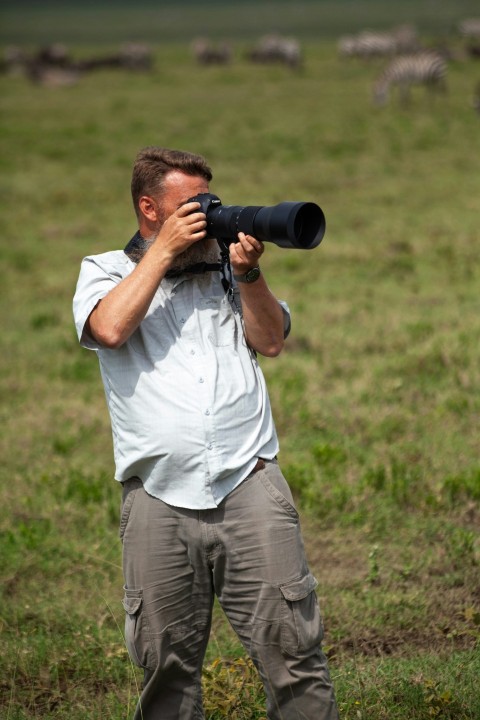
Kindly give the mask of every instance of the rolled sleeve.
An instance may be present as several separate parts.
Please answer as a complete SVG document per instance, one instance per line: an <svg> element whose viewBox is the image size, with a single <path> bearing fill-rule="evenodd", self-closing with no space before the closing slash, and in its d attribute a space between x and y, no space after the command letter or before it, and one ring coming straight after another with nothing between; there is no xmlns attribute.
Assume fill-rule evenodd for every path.
<svg viewBox="0 0 480 720"><path fill-rule="evenodd" d="M290 333L291 329L291 315L289 307L285 301L279 301L279 303L283 312L284 324L284 339L286 339Z"/></svg>
<svg viewBox="0 0 480 720"><path fill-rule="evenodd" d="M97 350L101 347L87 332L85 328L88 319L91 313L100 301L104 297L122 280L126 273L121 271L126 269L128 260L125 255L125 262L115 262L114 253L105 253L104 255L87 257L82 260L79 276L73 301L73 314L77 335L81 345L88 349Z"/></svg>

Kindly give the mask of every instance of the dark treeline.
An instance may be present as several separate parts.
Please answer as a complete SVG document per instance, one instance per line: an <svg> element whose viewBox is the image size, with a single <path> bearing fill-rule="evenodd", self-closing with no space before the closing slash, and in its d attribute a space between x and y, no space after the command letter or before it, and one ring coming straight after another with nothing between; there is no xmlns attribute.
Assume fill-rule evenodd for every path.
<svg viewBox="0 0 480 720"><path fill-rule="evenodd" d="M156 43L189 41L198 36L235 41L249 41L266 33L278 33L292 35L307 41L338 38L340 34L351 33L367 28L380 30L404 23L414 24L422 34L445 35L453 33L459 21L467 17L479 15L478 0L443 0L437 3L427 0L211 0L201 3L196 0L141 0L134 4L127 0L3 0L0 12L0 44L18 43L23 44L62 42L88 44L134 41Z"/></svg>

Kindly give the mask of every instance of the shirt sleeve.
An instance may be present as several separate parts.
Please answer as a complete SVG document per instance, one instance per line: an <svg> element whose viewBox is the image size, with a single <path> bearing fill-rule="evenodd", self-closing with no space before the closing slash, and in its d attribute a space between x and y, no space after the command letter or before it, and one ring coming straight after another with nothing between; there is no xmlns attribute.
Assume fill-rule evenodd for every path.
<svg viewBox="0 0 480 720"><path fill-rule="evenodd" d="M97 350L102 347L86 330L85 326L89 316L100 300L104 297L123 279L121 270L115 263L105 261L103 256L91 256L83 259L73 301L73 312L77 335L82 346L88 349Z"/></svg>
<svg viewBox="0 0 480 720"><path fill-rule="evenodd" d="M284 322L284 339L286 339L290 333L291 329L291 315L289 307L286 302L281 300L279 303L283 312Z"/></svg>

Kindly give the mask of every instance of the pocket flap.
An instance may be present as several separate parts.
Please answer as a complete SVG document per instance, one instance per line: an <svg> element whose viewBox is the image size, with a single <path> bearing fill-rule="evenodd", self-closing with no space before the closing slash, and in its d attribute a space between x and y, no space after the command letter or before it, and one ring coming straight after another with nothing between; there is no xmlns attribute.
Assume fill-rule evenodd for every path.
<svg viewBox="0 0 480 720"><path fill-rule="evenodd" d="M289 601L298 601L303 599L309 595L317 586L318 582L314 576L310 573L309 573L303 577L280 586L280 589L285 599Z"/></svg>
<svg viewBox="0 0 480 720"><path fill-rule="evenodd" d="M125 595L122 602L124 608L127 614L132 615L136 614L140 608L142 603L143 598L141 592L142 591L126 591Z"/></svg>

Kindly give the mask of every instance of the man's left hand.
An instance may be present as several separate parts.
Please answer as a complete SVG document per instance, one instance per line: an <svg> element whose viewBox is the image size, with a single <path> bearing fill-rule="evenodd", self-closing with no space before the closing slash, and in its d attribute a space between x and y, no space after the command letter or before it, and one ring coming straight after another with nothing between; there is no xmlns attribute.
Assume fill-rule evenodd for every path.
<svg viewBox="0 0 480 720"><path fill-rule="evenodd" d="M234 274L243 274L249 270L259 265L260 258L264 251L264 247L263 243L252 236L239 231L238 238L238 242L230 244L229 248L230 260Z"/></svg>

